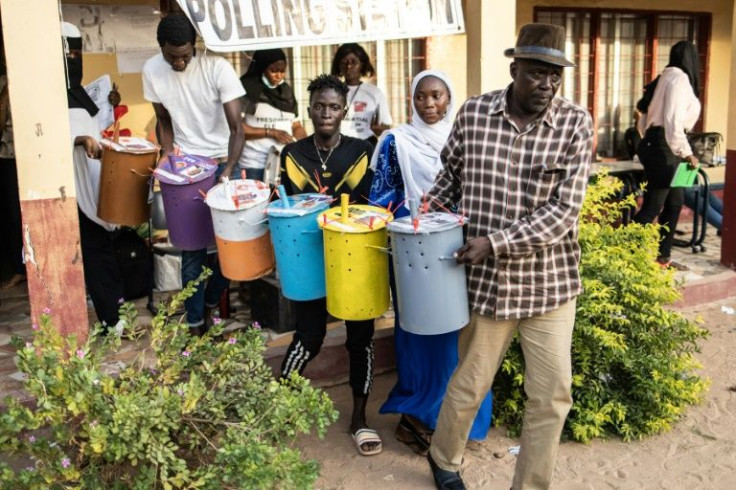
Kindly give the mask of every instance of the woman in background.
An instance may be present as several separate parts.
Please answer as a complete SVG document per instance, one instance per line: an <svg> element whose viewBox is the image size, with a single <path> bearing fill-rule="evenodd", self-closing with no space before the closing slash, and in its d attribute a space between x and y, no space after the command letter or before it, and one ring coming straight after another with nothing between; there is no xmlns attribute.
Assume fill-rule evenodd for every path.
<svg viewBox="0 0 736 490"><path fill-rule="evenodd" d="M349 88L347 99L347 105L348 109L342 125L342 133L349 136L368 140L375 145L378 136L393 124L388 103L386 97L380 89L371 83L362 81L362 77L371 77L375 74L375 70L365 50L359 45L355 43L348 43L340 46L334 56L332 63L331 74L342 78Z"/></svg>
<svg viewBox="0 0 736 490"><path fill-rule="evenodd" d="M444 73L428 69L415 76L411 88L412 114L411 123L383 132L370 164L375 172L369 200L386 207L391 202L397 205L408 198L419 201L432 186L436 175L442 167L439 154L451 130L452 98L452 84ZM380 413L402 413L395 436L419 454L426 455L447 384L458 362L458 331L437 335L418 335L407 332L401 328L394 277L391 268L391 289L394 300L395 326L394 337L398 379ZM485 438L491 423L491 394L489 393L480 408L470 434L471 439L481 440ZM406 204L395 211L395 219L409 214Z"/></svg>
<svg viewBox="0 0 736 490"><path fill-rule="evenodd" d="M680 41L671 47L668 65L659 77L645 87L645 95L637 104L637 109L643 114L638 123L644 134L637 153L644 168L647 185L644 195L642 206L633 219L637 223L652 223L657 216L662 227L657 262L663 267L678 267L670 260L670 253L684 197L684 188L670 186L679 163L685 161L692 168L696 168L699 163L690 146L686 134L694 125L699 117L701 106L698 97L700 85L698 53L695 45L687 41Z"/></svg>
<svg viewBox="0 0 736 490"><path fill-rule="evenodd" d="M278 162L278 157L284 145L305 137L306 133L298 119L297 102L292 89L286 81L287 60L284 51L280 49L268 49L255 52L246 73L240 80L247 93L243 98L245 143L242 155L239 161L239 168L245 170L248 178L264 181L264 172L270 157L271 161ZM269 180L278 176L278 165L269 173Z"/></svg>

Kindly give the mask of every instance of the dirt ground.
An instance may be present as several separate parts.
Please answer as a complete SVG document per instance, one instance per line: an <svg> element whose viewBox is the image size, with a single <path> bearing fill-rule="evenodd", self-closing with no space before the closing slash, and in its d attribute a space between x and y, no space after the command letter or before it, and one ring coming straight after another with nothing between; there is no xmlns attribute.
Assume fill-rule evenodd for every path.
<svg viewBox="0 0 736 490"><path fill-rule="evenodd" d="M703 365L702 375L711 379L712 385L703 403L690 409L685 417L670 432L631 443L625 443L618 439L599 440L587 445L571 442L561 444L552 488L558 490L642 489L691 490L736 489L736 315L722 311L722 307L736 308L736 298L691 308L684 311L689 317L701 316L712 335L703 344L699 358ZM364 457L357 454L347 430L351 401L349 389L345 384L328 390L341 414L339 421L332 426L324 440L311 437L300 442L307 457L319 460L322 465L321 476L315 487L323 489L423 489L434 488L426 460L416 455L394 438L393 432L398 419L397 415L378 415L377 411L395 381L395 373L376 376L372 398L368 412L370 425L378 430L384 441L384 451L377 456ZM507 449L518 444L517 440L506 438L504 429L494 427L485 442L468 444L462 474L469 489L509 490L516 458Z"/></svg>

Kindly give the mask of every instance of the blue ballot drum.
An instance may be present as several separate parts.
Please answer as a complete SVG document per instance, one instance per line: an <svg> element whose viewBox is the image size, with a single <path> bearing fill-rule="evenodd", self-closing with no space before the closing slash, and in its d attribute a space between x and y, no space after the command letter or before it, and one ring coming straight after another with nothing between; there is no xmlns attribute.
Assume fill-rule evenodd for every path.
<svg viewBox="0 0 736 490"><path fill-rule="evenodd" d="M315 217L330 206L331 197L321 194L302 194L287 196L281 191L281 199L272 202L266 210L269 220L269 224L277 268L283 296L291 300L304 301L326 297L323 234Z"/></svg>

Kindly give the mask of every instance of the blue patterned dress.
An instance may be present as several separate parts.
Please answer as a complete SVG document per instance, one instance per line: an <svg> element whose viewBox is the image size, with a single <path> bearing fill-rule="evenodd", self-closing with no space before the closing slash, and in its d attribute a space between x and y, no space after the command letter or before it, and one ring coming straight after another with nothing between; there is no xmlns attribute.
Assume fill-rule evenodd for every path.
<svg viewBox="0 0 736 490"><path fill-rule="evenodd" d="M397 302L393 266L390 270L391 287L395 316L395 331L394 335L395 351L398 379L388 398L381 408L380 413L398 413L412 415L434 431L438 415L448 382L458 362L458 331L437 335L418 335L407 332L401 328ZM379 152L369 199L373 202L383 206L391 205L392 210L405 199L405 191L397 155L394 136L390 133L377 150ZM491 423L492 407L492 395L490 391L481 405L470 432L470 439L477 440L485 439ZM408 210L403 206L395 212L395 219L408 215Z"/></svg>

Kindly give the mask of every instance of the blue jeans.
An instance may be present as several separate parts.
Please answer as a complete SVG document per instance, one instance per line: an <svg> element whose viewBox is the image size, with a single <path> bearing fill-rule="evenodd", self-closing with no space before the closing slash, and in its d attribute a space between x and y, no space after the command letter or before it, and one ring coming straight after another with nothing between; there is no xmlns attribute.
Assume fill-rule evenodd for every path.
<svg viewBox="0 0 736 490"><path fill-rule="evenodd" d="M708 204L706 216L706 221L718 230L721 230L722 222L722 214L723 204L722 200L709 191L708 196ZM697 213L701 212L703 204L702 195L703 189L698 190L695 186L689 188L685 188L684 195L684 201L685 205ZM701 209L696 209L697 204L696 199L696 193L700 203Z"/></svg>
<svg viewBox="0 0 736 490"><path fill-rule="evenodd" d="M229 286L230 281L222 275L217 255L213 254L213 259L209 265L212 270L212 274L205 285L200 284L193 295L185 301L185 306L187 321L190 327L199 327L205 323L205 306L210 308L218 305L223 291ZM208 265L208 259L207 248L191 251L182 251L182 264L181 271L182 285L186 286L188 282L194 280L201 274L203 266ZM221 162L216 173L217 180L224 169L225 164ZM232 179L240 178L240 172L233 171Z"/></svg>
<svg viewBox="0 0 736 490"><path fill-rule="evenodd" d="M229 280L222 275L217 255L213 254L211 268L213 272L206 285L200 284L193 295L184 302L187 316L187 322L190 327L198 327L204 325L204 317L205 305L210 308L218 305L223 291L229 286ZM203 266L207 265L208 259L207 248L193 251L182 251L182 265L181 270L182 284L185 285L190 281L195 279L201 274Z"/></svg>

